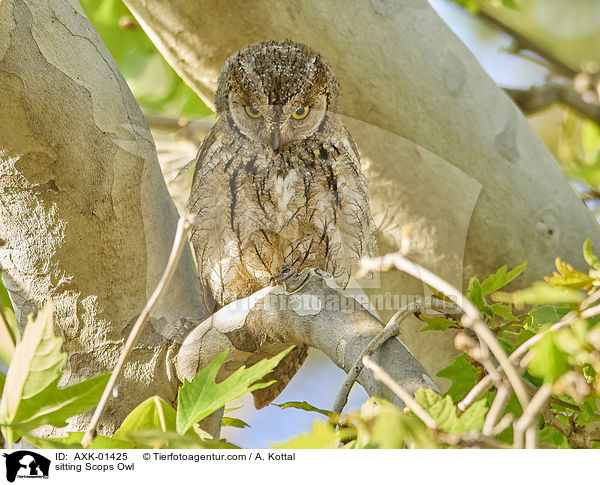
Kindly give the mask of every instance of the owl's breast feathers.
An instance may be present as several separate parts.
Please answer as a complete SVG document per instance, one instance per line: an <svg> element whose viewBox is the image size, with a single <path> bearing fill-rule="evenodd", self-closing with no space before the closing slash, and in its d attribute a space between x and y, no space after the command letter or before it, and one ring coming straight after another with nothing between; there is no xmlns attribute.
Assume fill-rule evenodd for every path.
<svg viewBox="0 0 600 485"><path fill-rule="evenodd" d="M267 285L286 263L300 270L306 267L317 267L333 274L340 285L345 285L360 256L373 254L375 249L374 225L370 215L366 185L354 144L345 130L340 131L346 137L324 140L316 136L283 148L276 154L243 137L227 138L218 128L218 122L199 150L193 185L187 210L200 216L203 222L193 230L192 239L203 284L210 287L212 294L220 305L242 298Z"/></svg>

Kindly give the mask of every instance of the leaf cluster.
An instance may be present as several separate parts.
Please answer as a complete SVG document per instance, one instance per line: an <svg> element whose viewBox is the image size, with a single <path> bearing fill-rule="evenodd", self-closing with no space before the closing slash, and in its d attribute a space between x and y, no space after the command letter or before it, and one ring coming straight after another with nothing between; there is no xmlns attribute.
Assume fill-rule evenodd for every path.
<svg viewBox="0 0 600 485"><path fill-rule="evenodd" d="M79 448L84 433L70 431L65 438L40 439L30 432L42 425L65 426L69 417L88 411L96 406L110 374L99 375L67 387L59 386L66 354L61 351L62 339L54 335L52 304L47 304L34 320L31 316L22 338L14 349L6 345L10 363L7 374L2 374L2 400L0 404L0 433L9 447L23 439L41 448ZM289 352L290 348L275 356L261 361L249 368L242 367L220 382L216 382L217 376L227 356L227 351L220 354L190 381L186 381L179 390L176 409L158 396L150 397L135 408L126 418L112 437L97 435L90 448L233 448L237 447L223 440L215 440L198 426L199 422L228 403L253 391L271 385L274 381L263 380ZM246 423L238 419L225 417L223 425L246 427ZM14 335L3 343L19 339L16 329ZM12 331L4 326L5 333Z"/></svg>

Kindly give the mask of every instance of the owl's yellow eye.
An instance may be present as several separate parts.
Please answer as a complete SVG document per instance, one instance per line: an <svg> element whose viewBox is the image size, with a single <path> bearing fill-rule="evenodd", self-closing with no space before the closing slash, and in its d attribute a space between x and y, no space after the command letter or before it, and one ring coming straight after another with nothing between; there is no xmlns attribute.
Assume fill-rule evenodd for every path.
<svg viewBox="0 0 600 485"><path fill-rule="evenodd" d="M300 108L293 113L292 112L292 117L297 120L301 120L307 117L310 111L310 107L306 106L308 107L304 107Z"/></svg>
<svg viewBox="0 0 600 485"><path fill-rule="evenodd" d="M262 113L257 109L251 106L245 106L245 110L247 115L252 118L257 119L255 118L260 118L262 115Z"/></svg>

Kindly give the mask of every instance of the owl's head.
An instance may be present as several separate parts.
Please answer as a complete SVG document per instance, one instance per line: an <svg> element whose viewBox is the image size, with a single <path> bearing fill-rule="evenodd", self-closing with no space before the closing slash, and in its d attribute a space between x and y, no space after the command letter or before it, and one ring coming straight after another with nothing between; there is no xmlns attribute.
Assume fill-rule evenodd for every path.
<svg viewBox="0 0 600 485"><path fill-rule="evenodd" d="M297 142L332 128L338 121L338 103L339 85L331 68L320 55L306 46L289 41L280 42L268 41L251 45L232 55L223 66L218 81L216 105L218 115L227 117L228 121L249 139L262 143L276 151L282 146Z"/></svg>

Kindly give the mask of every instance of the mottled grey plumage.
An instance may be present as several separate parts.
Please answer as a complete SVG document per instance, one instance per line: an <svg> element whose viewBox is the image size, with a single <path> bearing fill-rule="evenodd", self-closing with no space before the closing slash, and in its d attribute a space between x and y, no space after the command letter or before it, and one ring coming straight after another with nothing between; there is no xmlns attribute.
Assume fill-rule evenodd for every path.
<svg viewBox="0 0 600 485"><path fill-rule="evenodd" d="M318 267L333 275L341 286L345 286L360 257L375 252L374 225L370 215L366 185L355 144L340 120L338 109L338 83L330 67L319 54L302 45L286 40L282 42L263 42L247 47L229 57L220 73L216 98L218 120L202 144L197 157L192 189L187 208L204 221L193 230L192 238L207 306L212 309L248 295L269 284L286 263L299 271L307 267ZM277 396L300 366L306 355L306 348L296 348L274 372L277 384L255 393L255 403L259 408Z"/></svg>

